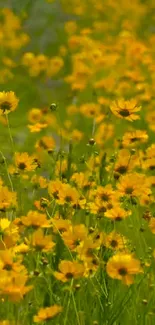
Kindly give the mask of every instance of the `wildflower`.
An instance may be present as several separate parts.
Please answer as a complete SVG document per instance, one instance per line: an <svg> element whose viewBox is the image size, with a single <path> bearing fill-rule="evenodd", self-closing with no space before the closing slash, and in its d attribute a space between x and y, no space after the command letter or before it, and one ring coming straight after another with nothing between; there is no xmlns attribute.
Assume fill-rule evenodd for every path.
<svg viewBox="0 0 155 325"><path fill-rule="evenodd" d="M133 275L136 274L143 272L140 263L140 261L135 258L132 254L126 253L117 253L117 254L111 257L108 261L106 268L106 270L109 276L112 278L121 280L124 284L129 285L133 283Z"/></svg>
<svg viewBox="0 0 155 325"><path fill-rule="evenodd" d="M136 100L134 100L126 101L122 99L117 101L116 101L111 104L110 108L114 115L121 118L121 119L125 119L131 121L133 121L139 119L140 117L136 114L135 113L141 110L141 107L137 106L137 104Z"/></svg>
<svg viewBox="0 0 155 325"><path fill-rule="evenodd" d="M76 261L70 261L64 260L60 262L59 267L60 272L54 272L54 276L59 280L63 282L66 282L74 278L74 279L82 277L84 272L84 268L83 264L80 263Z"/></svg>
<svg viewBox="0 0 155 325"><path fill-rule="evenodd" d="M0 236L1 234L0 243L0 249L4 249L14 247L15 244L19 238L18 229L18 227L12 222L6 218L2 218L1 220L0 218Z"/></svg>
<svg viewBox="0 0 155 325"><path fill-rule="evenodd" d="M98 240L94 241L93 238L89 237L91 238L87 238L81 242L79 246L77 248L77 250L76 250L80 259L80 260L88 262L89 260L89 262L93 260L95 256L96 250L99 248L100 244L100 237L98 242ZM102 242L102 239L101 240Z"/></svg>
<svg viewBox="0 0 155 325"><path fill-rule="evenodd" d="M55 244L52 240L52 236L50 235L44 235L43 231L40 227L40 229L36 230L32 235L30 239L30 246L35 249L43 252L47 252L52 251L52 250L55 245Z"/></svg>
<svg viewBox="0 0 155 325"><path fill-rule="evenodd" d="M80 198L80 196L76 189L72 187L68 184L63 184L62 188L60 192L60 197L59 195L58 203L61 205L65 204L69 204L76 207L77 205L81 203Z"/></svg>
<svg viewBox="0 0 155 325"><path fill-rule="evenodd" d="M14 302L19 302L25 295L27 293L31 290L32 290L33 286L32 285L28 285L27 287L26 283L28 279L28 276L25 270L19 273L12 271L12 272L4 270L1 271L0 286L0 294L5 296L10 300Z"/></svg>
<svg viewBox="0 0 155 325"><path fill-rule="evenodd" d="M48 191L49 195L53 197L53 198L57 200L58 198L59 200L60 194L60 193L63 187L63 183L59 180L53 180L49 182Z"/></svg>
<svg viewBox="0 0 155 325"><path fill-rule="evenodd" d="M33 317L33 321L36 323L45 322L43 321L49 320L53 318L61 312L63 308L60 306L55 304L55 305L49 307L43 308L41 308L38 312L38 314Z"/></svg>
<svg viewBox="0 0 155 325"><path fill-rule="evenodd" d="M50 220L47 220L46 215L46 214L39 213L38 211L29 211L27 215L28 216L22 216L21 219L22 224L26 227L36 227L36 228L38 227L47 228L51 227Z"/></svg>
<svg viewBox="0 0 155 325"><path fill-rule="evenodd" d="M117 221L121 221L127 218L131 213L130 211L126 211L118 205L115 206L114 204L114 207L110 210L106 211L104 214L104 216L112 220Z"/></svg>
<svg viewBox="0 0 155 325"><path fill-rule="evenodd" d="M16 257L16 263L14 260L15 255L13 251L6 249L0 251L0 270L14 271L19 273L26 268L21 264L22 260L22 259L18 257L18 261Z"/></svg>
<svg viewBox="0 0 155 325"><path fill-rule="evenodd" d="M35 157L33 156L29 156L29 154L27 152L21 153L16 152L14 157L15 161L15 165L17 169L18 172L20 173L27 172L31 172L35 170L38 166L36 162L35 161Z"/></svg>
<svg viewBox="0 0 155 325"><path fill-rule="evenodd" d="M35 108L33 108L29 111L28 116L28 121L29 119L30 123L35 124L40 122L42 118L42 114L43 116L41 109Z"/></svg>
<svg viewBox="0 0 155 325"><path fill-rule="evenodd" d="M0 211L4 211L14 208L18 207L17 206L17 193L15 192L8 191L10 190L5 186L0 186Z"/></svg>
<svg viewBox="0 0 155 325"><path fill-rule="evenodd" d="M14 93L15 92L9 91L11 92L6 92L2 91L4 92L0 92L0 115L5 114L11 113L10 112L15 110L17 106L19 101L18 99Z"/></svg>
<svg viewBox="0 0 155 325"><path fill-rule="evenodd" d="M99 115L101 108L99 104L93 103L87 103L80 106L80 111L84 116L88 117L93 118Z"/></svg>
<svg viewBox="0 0 155 325"><path fill-rule="evenodd" d="M69 231L69 230L71 227L71 221L67 219L65 221L64 219L55 217L55 219L54 217L51 221L53 227L53 231L57 233L57 232L59 233L63 233Z"/></svg>
<svg viewBox="0 0 155 325"><path fill-rule="evenodd" d="M145 160L142 164L143 169L148 169L150 171L154 171L155 169L155 157L151 157L153 158L149 158Z"/></svg>
<svg viewBox="0 0 155 325"><path fill-rule="evenodd" d="M145 175L136 173L130 173L120 177L119 183L117 183L118 192L119 192L121 196L135 197L139 197L143 195L147 195L151 194L151 191L148 185Z"/></svg>
<svg viewBox="0 0 155 325"><path fill-rule="evenodd" d="M144 143L148 141L148 135L146 131L140 130L136 130L131 132L126 132L123 136L122 141L122 145L125 147L129 146L133 146L138 145Z"/></svg>
<svg viewBox="0 0 155 325"><path fill-rule="evenodd" d="M116 194L113 189L111 185L109 184L104 187L102 186L98 186L96 190L94 191L93 192L96 198L98 198L103 202L107 203L112 201L114 198L115 196L116 198Z"/></svg>
<svg viewBox="0 0 155 325"><path fill-rule="evenodd" d="M55 56L56 57L51 57L53 58L49 59L48 64L46 71L47 76L50 77L54 76L61 70L64 65L63 59L61 57Z"/></svg>
<svg viewBox="0 0 155 325"><path fill-rule="evenodd" d="M112 232L106 235L105 236L103 240L103 243L105 246L106 247L113 250L120 250L124 249L126 244L126 240L125 237L115 231L112 231Z"/></svg>
<svg viewBox="0 0 155 325"><path fill-rule="evenodd" d="M87 228L82 224L80 224L69 228L68 231L64 232L62 235L62 237L66 246L68 246L70 250L76 250L76 247L80 245L81 242L87 238Z"/></svg>
<svg viewBox="0 0 155 325"><path fill-rule="evenodd" d="M46 150L49 151L50 149L50 151L52 150L53 151L55 147L55 142L53 138L54 137L48 136L44 136L39 140L37 141L35 147L36 147L38 151Z"/></svg>
<svg viewBox="0 0 155 325"><path fill-rule="evenodd" d="M42 176L33 175L31 179L31 182L35 188L39 188L38 187L42 189L47 188L48 184L48 183L47 179Z"/></svg>

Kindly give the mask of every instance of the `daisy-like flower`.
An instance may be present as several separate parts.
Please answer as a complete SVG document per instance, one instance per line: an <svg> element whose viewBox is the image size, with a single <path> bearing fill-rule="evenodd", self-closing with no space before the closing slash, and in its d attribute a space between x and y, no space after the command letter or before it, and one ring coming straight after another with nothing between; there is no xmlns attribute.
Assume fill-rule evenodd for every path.
<svg viewBox="0 0 155 325"><path fill-rule="evenodd" d="M55 304L55 305L49 307L43 308L42 308L39 310L37 315L35 315L33 319L35 323L39 323L53 318L57 315L62 311L62 307L58 305Z"/></svg>
<svg viewBox="0 0 155 325"><path fill-rule="evenodd" d="M112 220L117 221L121 221L127 218L131 213L130 211L126 211L118 205L116 205L111 209L106 211L105 213L105 217L106 217Z"/></svg>
<svg viewBox="0 0 155 325"><path fill-rule="evenodd" d="M15 244L19 238L18 229L18 227L12 222L6 218L2 218L1 220L0 218L0 237L1 235L0 242L0 249L4 249L12 247L14 247Z"/></svg>
<svg viewBox="0 0 155 325"><path fill-rule="evenodd" d="M106 269L107 272L110 277L114 279L118 279L122 281L124 284L129 285L133 283L133 275L135 274L142 273L143 271L140 264L140 261L133 256L132 254L128 253L118 253L110 258L107 264Z"/></svg>
<svg viewBox="0 0 155 325"><path fill-rule="evenodd" d="M6 114L10 113L10 112L15 110L17 106L19 101L17 97L16 96L13 91L7 92L3 92L5 91L1 92L0 93L0 115Z"/></svg>
<svg viewBox="0 0 155 325"><path fill-rule="evenodd" d="M72 261L64 260L60 262L59 267L60 272L54 272L54 276L59 280L63 282L66 282L74 278L79 278L83 276L84 272L84 268L83 264L80 263L76 261Z"/></svg>
<svg viewBox="0 0 155 325"><path fill-rule="evenodd" d="M105 236L104 240L103 238L103 243L105 246L106 247L113 250L121 250L125 248L126 244L127 241L125 237L115 231L113 231L111 232Z"/></svg>
<svg viewBox="0 0 155 325"><path fill-rule="evenodd" d="M5 186L1 186L0 189L0 211L5 211L9 209L14 208L17 206L17 196L16 192L13 192L9 191L9 189Z"/></svg>
<svg viewBox="0 0 155 325"><path fill-rule="evenodd" d="M46 150L49 151L53 151L55 147L55 142L53 138L54 137L48 136L44 136L39 140L37 141L35 146L38 151Z"/></svg>
<svg viewBox="0 0 155 325"><path fill-rule="evenodd" d="M35 249L39 251L46 252L52 251L52 250L55 245L55 244L52 240L52 236L50 235L44 235L43 229L39 228L33 234L30 239L30 246Z"/></svg>
<svg viewBox="0 0 155 325"><path fill-rule="evenodd" d="M39 165L35 162L35 158L33 156L29 156L27 152L21 153L16 152L15 155L15 164L18 172L30 172L35 170L38 166Z"/></svg>
<svg viewBox="0 0 155 325"><path fill-rule="evenodd" d="M82 241L87 238L87 229L84 224L80 224L69 228L68 231L64 232L62 235L62 237L66 246L68 246L70 250L76 250L76 248L80 245L81 241Z"/></svg>
<svg viewBox="0 0 155 325"><path fill-rule="evenodd" d="M122 143L124 147L131 146L135 146L148 141L148 135L146 131L140 130L136 130L132 132L126 132L123 137L122 142Z"/></svg>
<svg viewBox="0 0 155 325"><path fill-rule="evenodd" d="M129 121L133 121L139 119L141 118L136 114L134 114L138 112L142 109L141 108L140 106L137 106L137 102L134 99L126 101L122 99L115 101L111 104L110 108L113 113L113 114L122 119L125 119Z"/></svg>
<svg viewBox="0 0 155 325"><path fill-rule="evenodd" d="M39 213L38 211L32 211L30 210L26 216L22 216L21 219L22 224L26 227L32 227L36 228L40 227L43 228L47 228L51 227L51 226L50 220L47 220L46 215L46 214Z"/></svg>

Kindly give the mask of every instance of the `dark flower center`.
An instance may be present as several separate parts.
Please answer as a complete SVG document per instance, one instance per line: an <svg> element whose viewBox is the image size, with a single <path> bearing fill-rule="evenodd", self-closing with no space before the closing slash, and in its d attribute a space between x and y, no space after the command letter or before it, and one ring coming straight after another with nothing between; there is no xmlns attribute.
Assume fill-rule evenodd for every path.
<svg viewBox="0 0 155 325"><path fill-rule="evenodd" d="M59 194L58 196L59 192L56 190L57 191L53 192L53 196L56 200L57 199L59 198Z"/></svg>
<svg viewBox="0 0 155 325"><path fill-rule="evenodd" d="M71 272L67 272L69 273L66 273L66 277L68 280L73 278L73 274Z"/></svg>
<svg viewBox="0 0 155 325"><path fill-rule="evenodd" d="M66 196L65 201L69 203L70 202L72 201L72 197L70 196Z"/></svg>
<svg viewBox="0 0 155 325"><path fill-rule="evenodd" d="M121 221L123 219L119 216L118 216L114 219L117 221Z"/></svg>
<svg viewBox="0 0 155 325"><path fill-rule="evenodd" d="M133 192L133 188L131 187L127 187L125 191L126 194L132 194Z"/></svg>
<svg viewBox="0 0 155 325"><path fill-rule="evenodd" d="M12 265L8 264L7 263L4 267L4 269L8 271L12 270Z"/></svg>
<svg viewBox="0 0 155 325"><path fill-rule="evenodd" d="M119 269L118 272L121 276L123 276L127 275L128 271L127 273L127 269L122 267L122 268Z"/></svg>
<svg viewBox="0 0 155 325"><path fill-rule="evenodd" d="M135 142L139 140L139 138L137 137L133 137L132 139L131 137L131 142Z"/></svg>
<svg viewBox="0 0 155 325"><path fill-rule="evenodd" d="M150 166L149 167L150 170L155 170L155 165L152 165Z"/></svg>
<svg viewBox="0 0 155 325"><path fill-rule="evenodd" d="M40 140L39 142L39 146L42 148L46 150L48 147L43 141L44 140Z"/></svg>
<svg viewBox="0 0 155 325"><path fill-rule="evenodd" d="M22 162L18 164L18 168L22 170L24 170L26 168L26 164L23 162Z"/></svg>
<svg viewBox="0 0 155 325"><path fill-rule="evenodd" d="M111 247L113 247L114 248L118 246L118 244L116 240L112 240L110 243Z"/></svg>
<svg viewBox="0 0 155 325"><path fill-rule="evenodd" d="M3 112L8 111L11 109L11 104L8 102L6 101L1 104L1 109Z"/></svg>
<svg viewBox="0 0 155 325"><path fill-rule="evenodd" d="M100 207L98 211L98 213L102 213L106 212L106 207L102 206L104 207Z"/></svg>
<svg viewBox="0 0 155 325"><path fill-rule="evenodd" d="M123 117L127 117L131 114L130 113L127 109L123 109L119 111L119 114Z"/></svg>
<svg viewBox="0 0 155 325"><path fill-rule="evenodd" d="M109 195L106 193L102 193L101 195L101 199L106 202L109 201Z"/></svg>
<svg viewBox="0 0 155 325"><path fill-rule="evenodd" d="M79 240L81 239L76 239L74 242L75 246L79 246L81 241Z"/></svg>
<svg viewBox="0 0 155 325"><path fill-rule="evenodd" d="M117 172L121 174L125 174L127 171L127 166L119 166L116 170Z"/></svg>

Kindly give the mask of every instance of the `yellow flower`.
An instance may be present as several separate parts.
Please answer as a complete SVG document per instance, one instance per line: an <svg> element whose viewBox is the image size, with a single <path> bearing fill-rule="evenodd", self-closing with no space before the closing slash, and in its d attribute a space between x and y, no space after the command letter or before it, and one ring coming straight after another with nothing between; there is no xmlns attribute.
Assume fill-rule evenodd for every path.
<svg viewBox="0 0 155 325"><path fill-rule="evenodd" d="M38 211L29 211L27 215L28 216L22 216L21 219L22 224L27 227L38 227L47 228L51 227L50 220L47 220L46 215L46 214L39 213Z"/></svg>
<svg viewBox="0 0 155 325"><path fill-rule="evenodd" d="M10 112L15 110L17 106L19 101L17 97L16 96L13 91L7 92L3 92L5 91L1 92L0 93L0 115L5 114L11 113Z"/></svg>
<svg viewBox="0 0 155 325"><path fill-rule="evenodd" d="M87 229L84 224L80 224L69 228L67 232L66 230L62 235L62 237L66 246L68 246L70 250L76 250L76 247L80 245L81 241L82 241L87 238L87 233L88 233Z"/></svg>
<svg viewBox="0 0 155 325"><path fill-rule="evenodd" d="M140 130L136 130L131 132L127 132L123 135L122 142L122 143L124 147L129 146L133 146L138 145L142 143L144 143L148 141L148 135L146 131Z"/></svg>
<svg viewBox="0 0 155 325"><path fill-rule="evenodd" d="M9 209L14 208L17 206L17 196L16 192L13 192L9 191L7 187L5 186L1 186L0 189L0 211L5 211Z"/></svg>
<svg viewBox="0 0 155 325"><path fill-rule="evenodd" d="M32 290L33 286L31 285L25 286L27 285L25 285L28 279L28 276L25 270L21 272L17 273L18 272L2 270L0 273L0 294L6 296L7 298L8 299L15 302L19 302L25 295L25 294L31 290Z"/></svg>
<svg viewBox="0 0 155 325"><path fill-rule="evenodd" d="M0 249L4 249L8 248L13 247L19 238L18 229L18 227L12 222L6 218L2 218L1 220L0 218L0 236L1 234L0 243Z"/></svg>
<svg viewBox="0 0 155 325"><path fill-rule="evenodd" d="M130 211L126 211L118 205L115 206L114 204L114 207L111 209L106 211L104 215L104 216L108 218L116 221L120 221L126 219L131 213Z"/></svg>
<svg viewBox="0 0 155 325"><path fill-rule="evenodd" d="M21 263L22 259L20 258L18 258L18 261L16 256L16 261L14 261L15 257L15 255L12 250L4 249L6 250L0 250L0 270L5 270L9 271L22 272L20 271L25 270L25 268Z"/></svg>
<svg viewBox="0 0 155 325"><path fill-rule="evenodd" d="M110 108L114 115L121 118L121 119L125 119L131 121L133 121L139 119L141 118L136 114L135 113L141 110L141 107L137 106L137 104L136 100L124 101L126 100L121 99L117 101L115 101L111 104Z"/></svg>
<svg viewBox="0 0 155 325"><path fill-rule="evenodd" d="M134 256L128 253L118 253L110 258L108 261L106 268L106 270L108 274L111 278L122 280L123 283L127 285L129 285L133 283L133 277L132 275L143 272L140 263L140 261L133 257Z"/></svg>
<svg viewBox="0 0 155 325"><path fill-rule="evenodd" d="M82 105L81 105L79 109L81 113L85 116L90 118L94 118L98 116L100 114L101 106L98 104L91 102L93 103L86 103Z"/></svg>
<svg viewBox="0 0 155 325"><path fill-rule="evenodd" d="M62 311L62 307L58 305L54 304L56 305L50 306L52 307L41 308L38 312L38 314L34 316L33 320L37 323L45 321L53 318L57 315Z"/></svg>
<svg viewBox="0 0 155 325"><path fill-rule="evenodd" d="M148 184L146 176L142 174L136 173L130 173L122 176L121 177L118 184L117 183L118 192L119 192L121 196L136 197L145 196L151 194L151 191Z"/></svg>
<svg viewBox="0 0 155 325"><path fill-rule="evenodd" d="M121 250L125 248L126 242L126 238L120 234L115 231L112 231L112 232L106 235L105 234L105 238L103 238L103 244L106 245L104 246L113 250Z"/></svg>
<svg viewBox="0 0 155 325"><path fill-rule="evenodd" d="M35 170L38 166L36 162L35 161L35 157L31 156L29 156L29 154L27 152L21 153L16 152L14 157L15 161L15 165L17 169L18 172L30 172Z"/></svg>
<svg viewBox="0 0 155 325"><path fill-rule="evenodd" d="M66 282L72 279L73 278L78 278L82 277L84 272L84 268L83 264L80 263L76 261L70 261L64 260L60 262L59 267L60 272L54 272L54 276L59 280L63 282Z"/></svg>
<svg viewBox="0 0 155 325"><path fill-rule="evenodd" d="M29 119L30 123L35 124L41 121L41 120L43 116L42 110L37 108L33 108L29 111L28 116L28 121Z"/></svg>
<svg viewBox="0 0 155 325"><path fill-rule="evenodd" d="M49 151L53 151L53 150L55 147L55 142L53 138L54 137L48 136L44 136L39 140L37 141L35 147L36 147L38 151L46 150Z"/></svg>
<svg viewBox="0 0 155 325"><path fill-rule="evenodd" d="M40 228L34 232L30 239L30 244L34 249L39 250L43 252L51 252L53 247L55 246L55 244L52 240L52 236L50 235L46 235L45 237L43 230Z"/></svg>

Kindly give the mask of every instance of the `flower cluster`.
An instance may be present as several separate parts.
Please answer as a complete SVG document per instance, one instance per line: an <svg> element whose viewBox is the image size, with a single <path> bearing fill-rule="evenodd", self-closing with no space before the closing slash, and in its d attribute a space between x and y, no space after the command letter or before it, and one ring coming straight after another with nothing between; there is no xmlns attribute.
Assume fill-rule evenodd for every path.
<svg viewBox="0 0 155 325"><path fill-rule="evenodd" d="M22 53L18 52L30 39L21 27L19 18L9 9L3 9L0 36L0 42L8 54L2 57L3 64L7 66L8 71L16 67L16 84L10 86L8 78L3 78L4 86L0 94L0 169L0 298L3 308L0 318L0 325L31 324L35 323L48 324L132 324L143 324L150 321L149 316L154 316L154 269L155 247L154 241L155 229L155 142L154 83L155 79L154 58L154 35L146 28L145 35L141 34L141 25L146 26L146 21L153 21L151 0L147 3L139 0L133 2L129 1L61 0L61 9L66 17L73 17L63 21L61 42L46 54L37 51L33 46L33 36L29 46ZM52 11L57 4L51 0L47 0L45 6ZM18 59L11 55L19 53Z"/></svg>

